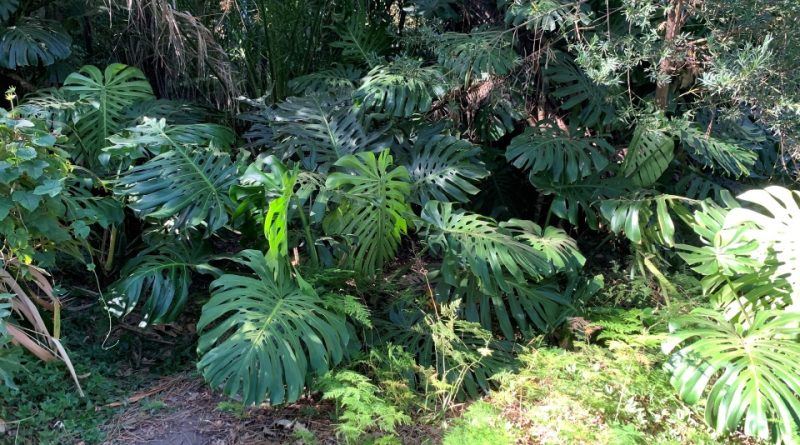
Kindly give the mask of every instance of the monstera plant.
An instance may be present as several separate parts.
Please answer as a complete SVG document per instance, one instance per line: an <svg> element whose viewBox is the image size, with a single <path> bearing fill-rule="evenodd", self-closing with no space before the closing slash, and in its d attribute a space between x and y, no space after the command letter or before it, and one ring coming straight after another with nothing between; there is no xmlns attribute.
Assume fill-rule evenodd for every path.
<svg viewBox="0 0 800 445"><path fill-rule="evenodd" d="M797 359L800 354L800 312L797 304L799 265L796 248L800 245L796 228L800 217L800 193L776 185L762 189L751 190L739 196L741 204L731 201L731 210L709 202L695 212L691 226L702 242L701 246L679 245L681 255L693 269L705 277L701 285L716 309L697 309L687 316L674 320L670 339L663 345L666 352L671 352L680 346L668 363L672 383L687 402L694 403L706 396L706 421L719 432L733 432L743 423L745 433L762 439L796 443L798 418L800 414L800 384Z"/></svg>

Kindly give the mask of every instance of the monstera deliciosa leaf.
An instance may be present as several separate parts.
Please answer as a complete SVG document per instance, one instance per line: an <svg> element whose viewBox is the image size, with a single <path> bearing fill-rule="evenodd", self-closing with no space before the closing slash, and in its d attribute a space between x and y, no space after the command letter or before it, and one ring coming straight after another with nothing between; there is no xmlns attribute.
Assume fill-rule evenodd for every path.
<svg viewBox="0 0 800 445"><path fill-rule="evenodd" d="M57 61L67 58L71 53L71 37L66 33L60 30L57 24L52 22L42 22L29 19L23 19L17 24L0 30L0 67L13 70L24 66L44 66L51 65ZM12 11L11 7L16 8L13 1L10 5L0 1L0 17L4 20Z"/></svg>
<svg viewBox="0 0 800 445"><path fill-rule="evenodd" d="M529 30L538 31L554 31L558 28L568 26L576 22L581 21L585 23L589 23L589 18L581 9L582 3L568 0L499 0L498 5L507 7L505 18L506 23L515 27L525 25Z"/></svg>
<svg viewBox="0 0 800 445"><path fill-rule="evenodd" d="M364 79L362 84L356 91L354 97L367 109L395 117L409 117L415 113L430 111L433 101L445 93L445 83L441 74L436 67L423 67L421 61L401 57L386 65L379 65L372 69Z"/></svg>
<svg viewBox="0 0 800 445"><path fill-rule="evenodd" d="M404 153L404 160L412 181L412 201L423 206L429 200L468 202L470 195L476 195L480 190L474 184L490 174L479 159L480 147L469 142L450 135L437 133L438 127L433 127L430 132L420 132L413 146Z"/></svg>
<svg viewBox="0 0 800 445"><path fill-rule="evenodd" d="M332 68L318 71L292 79L289 83L289 86L293 92L299 95L327 93L331 93L338 94L342 92L355 89L363 74L362 70L351 65L334 65Z"/></svg>
<svg viewBox="0 0 800 445"><path fill-rule="evenodd" d="M509 276L519 283L530 279L538 280L553 273L554 267L547 253L540 246L532 244L532 238L538 238L539 234L525 225L512 221L502 224L481 215L454 209L452 203L443 203L436 201L429 201L422 210L421 222L426 230L426 241L435 253L444 256L443 275L454 275L458 272L451 269L453 263L462 263L478 280L478 284L482 290L490 292L510 291Z"/></svg>
<svg viewBox="0 0 800 445"><path fill-rule="evenodd" d="M645 187L654 184L667 169L674 156L674 142L671 136L659 130L648 129L640 124L635 130L622 166L622 173L637 185Z"/></svg>
<svg viewBox="0 0 800 445"><path fill-rule="evenodd" d="M576 129L562 131L554 122L544 122L535 127L527 127L523 134L515 137L508 146L506 153L506 158L517 167L529 171L531 176L550 173L554 182L571 183L601 171L609 164L608 160L615 149L601 137L593 136L587 136Z"/></svg>
<svg viewBox="0 0 800 445"><path fill-rule="evenodd" d="M143 164L134 167L122 175L116 185L115 192L129 198L129 207L145 218L167 220L174 229L179 231L198 226L205 226L209 235L224 226L228 220L228 209L233 208L228 193L230 187L237 182L237 166L231 160L229 155L211 148L179 144L168 134L165 120L149 120L144 124L151 127L151 131L165 142L168 148Z"/></svg>
<svg viewBox="0 0 800 445"><path fill-rule="evenodd" d="M103 149L99 157L100 161L105 165L117 160L121 167L128 167L131 162L141 158L150 158L172 148L174 143L183 146L212 146L226 150L232 146L235 136L230 128L216 124L202 123L170 125L153 124L160 121L148 117L144 117L141 124L123 131L108 138L109 145Z"/></svg>
<svg viewBox="0 0 800 445"><path fill-rule="evenodd" d="M109 312L116 317L122 317L132 312L142 302L142 316L141 327L153 324L170 323L179 315L188 299L193 271L220 275L219 271L207 262L213 257L202 245L192 246L177 242L172 242L161 246L143 251L124 265L120 273L120 279L111 285L107 303Z"/></svg>
<svg viewBox="0 0 800 445"><path fill-rule="evenodd" d="M325 173L343 156L366 151L378 150L379 146L378 140L383 136L380 132L368 132L357 113L351 109L348 100L317 94L311 94L300 98L289 98L279 104L272 117L270 124L274 132L273 136L277 143L273 146L277 156L283 160L294 159L299 160L306 169Z"/></svg>
<svg viewBox="0 0 800 445"><path fill-rule="evenodd" d="M600 212L609 225L609 229L616 234L624 234L632 242L637 244L657 242L667 246L674 245L675 224L668 209L680 206L680 198L668 195L649 196L644 194L635 195L601 201ZM686 211L679 207L678 211Z"/></svg>
<svg viewBox="0 0 800 445"><path fill-rule="evenodd" d="M761 249L768 248L773 252L778 263L775 275L786 279L792 287L795 308L800 311L800 204L800 192L791 190L778 186L771 186L761 190L757 189L746 192L738 196L738 200L750 203L752 208L738 208L732 209L725 220L725 227L729 230L751 226L747 233Z"/></svg>
<svg viewBox="0 0 800 445"><path fill-rule="evenodd" d="M730 141L713 136L696 125L690 124L683 126L679 131L681 142L690 156L704 166L719 170L732 176L745 176L749 175L758 157L757 151L739 145L735 142Z"/></svg>
<svg viewBox="0 0 800 445"><path fill-rule="evenodd" d="M589 78L576 66L572 63L567 61L557 61L546 69L546 76L554 85L552 96L562 101L560 108L572 112L582 127L592 127L609 125L614 123L616 113L614 105L609 101L609 95L606 88L594 82Z"/></svg>
<svg viewBox="0 0 800 445"><path fill-rule="evenodd" d="M355 248L353 252L353 262L355 269L366 276L373 276L383 268L384 264L395 256L400 243L401 235L406 233L411 210L408 203L411 186L408 171L402 166L390 169L394 160L387 149L377 157L371 152L345 156L334 164L341 170L331 174L326 181L326 188L340 190L344 197L338 207L326 220L327 232L355 237Z"/></svg>
<svg viewBox="0 0 800 445"><path fill-rule="evenodd" d="M455 76L465 80L469 79L478 80L485 76L504 75L510 72L519 62L519 58L513 47L510 33L494 30L475 31L471 34L455 33L445 33L436 49L439 64L452 71Z"/></svg>
<svg viewBox="0 0 800 445"><path fill-rule="evenodd" d="M800 416L800 361L800 344L798 340L800 333L800 313L788 311L760 311L754 314L749 327L745 328L740 324L728 322L723 314L711 310L696 309L692 314L675 321L673 328L677 327L663 347L666 353L683 344L683 348L674 353L667 366L672 375L671 381L685 401L695 404L705 394L707 398L705 412L707 422L721 433L734 432L743 421L745 434L762 439L795 443L797 420Z"/></svg>
<svg viewBox="0 0 800 445"><path fill-rule="evenodd" d="M72 137L76 145L80 149L79 158L83 158L91 166L97 167L101 150L108 145L107 138L123 129L127 110L137 102L150 100L154 98L151 86L140 69L117 63L110 65L103 71L92 65L83 66L80 71L69 75L64 82L62 90L79 98L79 107Z"/></svg>
<svg viewBox="0 0 800 445"><path fill-rule="evenodd" d="M387 23L373 22L363 13L354 13L347 22L333 29L341 40L331 42L330 46L341 50L341 56L344 61L363 64L371 68L383 60L383 55L390 47L392 43L392 37L387 28Z"/></svg>
<svg viewBox="0 0 800 445"><path fill-rule="evenodd" d="M245 405L257 404L267 399L273 404L297 401L309 377L323 375L343 359L349 339L348 329L344 317L327 309L323 301L310 286L298 277L292 278L286 270L271 270L262 253L247 249L240 254L238 261L253 272L249 276L231 274L223 275L211 284L211 300L204 306L197 328L199 333L198 350L201 357L198 368L206 380L214 387L221 387L228 395L240 394Z"/></svg>

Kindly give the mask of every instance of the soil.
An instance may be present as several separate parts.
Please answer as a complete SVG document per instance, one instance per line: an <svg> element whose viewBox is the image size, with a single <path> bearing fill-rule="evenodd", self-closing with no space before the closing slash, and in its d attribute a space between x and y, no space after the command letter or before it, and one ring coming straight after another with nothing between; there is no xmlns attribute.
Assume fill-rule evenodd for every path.
<svg viewBox="0 0 800 445"><path fill-rule="evenodd" d="M328 403L305 398L294 404L277 408L265 406L249 408L239 411L229 398L215 392L198 377L187 373L164 378L149 388L130 397L124 402L120 402L120 411L104 428L107 434L106 445L181 445L278 444L303 443L298 437L296 432L311 431L319 444L337 444L330 415L332 407Z"/></svg>

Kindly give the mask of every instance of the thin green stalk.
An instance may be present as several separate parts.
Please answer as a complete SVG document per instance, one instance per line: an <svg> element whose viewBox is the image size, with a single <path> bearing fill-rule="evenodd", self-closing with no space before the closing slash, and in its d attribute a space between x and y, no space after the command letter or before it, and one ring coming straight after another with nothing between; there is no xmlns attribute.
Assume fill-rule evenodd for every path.
<svg viewBox="0 0 800 445"><path fill-rule="evenodd" d="M304 232L305 239L309 255L315 268L319 268L320 264L317 252L316 251L316 247L304 209L302 205L298 205L299 213Z"/></svg>

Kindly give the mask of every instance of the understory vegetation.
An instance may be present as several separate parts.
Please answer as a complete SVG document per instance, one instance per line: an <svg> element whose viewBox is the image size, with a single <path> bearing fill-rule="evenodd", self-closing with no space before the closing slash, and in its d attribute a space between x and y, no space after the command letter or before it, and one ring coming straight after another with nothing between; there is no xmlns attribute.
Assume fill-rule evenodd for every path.
<svg viewBox="0 0 800 445"><path fill-rule="evenodd" d="M260 426L258 435L282 428L282 441L303 443L588 444L800 443L800 145L800 40L795 29L800 8L796 0L323 0L127 0L0 0L0 77L6 90L0 125L0 437L15 443L115 443L114 410L134 403L150 414L172 408L147 383L188 370L223 398L215 410L242 421L301 408L312 414ZM298 426L303 417L333 431Z"/></svg>

